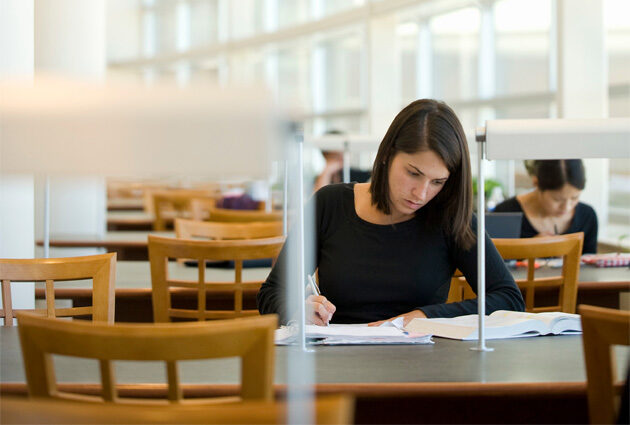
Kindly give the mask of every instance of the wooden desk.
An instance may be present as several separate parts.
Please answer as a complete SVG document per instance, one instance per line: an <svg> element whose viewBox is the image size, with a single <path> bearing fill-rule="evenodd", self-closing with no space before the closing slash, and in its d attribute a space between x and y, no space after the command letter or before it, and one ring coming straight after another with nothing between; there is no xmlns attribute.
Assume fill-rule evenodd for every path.
<svg viewBox="0 0 630 425"><path fill-rule="evenodd" d="M488 345L495 348L494 352L479 353L468 350L474 343L435 338L435 345L413 346L369 346L315 347L315 354L309 355L315 368L316 392L321 393L347 392L357 396L356 423L587 423L585 376L580 336L560 336L488 341ZM186 362L181 365L181 379L187 394L201 396L217 394L234 394L240 366L235 358L222 360ZM163 364L128 362L118 362L116 374L126 394L153 396L165 393ZM2 394L24 394L25 381L16 328L0 328ZM99 374L97 364L84 360L60 357L55 359L57 374L65 389L82 392L94 392ZM286 390L286 364L291 347L277 347L275 381L277 394L282 396ZM630 351L625 347L616 351L621 379L630 356Z"/></svg>
<svg viewBox="0 0 630 425"><path fill-rule="evenodd" d="M116 278L116 321L133 322L152 322L150 263L144 261L125 261L117 263ZM619 293L630 291L630 270L626 268L597 268L590 266L582 266L580 274L580 281L578 289L578 303L619 308ZM91 305L91 289L88 281L82 282L57 282L55 292L58 299L72 299L75 306ZM196 280L197 269L169 262L169 272L174 278ZM232 308L233 298L230 292L225 293L216 293L207 299L208 305L217 308ZM230 269L206 268L206 276L207 280L231 281L234 271ZM179 288L172 291L174 299L186 305L194 305L197 293L193 290ZM269 273L270 268L244 268L243 279L250 281L264 281ZM256 290L249 290L244 293L245 308L256 308ZM43 283L36 283L36 298L44 298ZM523 270L513 270L515 277L519 277ZM552 270L544 273L554 274L558 270Z"/></svg>
<svg viewBox="0 0 630 425"><path fill-rule="evenodd" d="M143 199L139 198L119 198L115 199L107 199L107 207L108 211L143 211L144 207Z"/></svg>
<svg viewBox="0 0 630 425"><path fill-rule="evenodd" d="M107 230L111 231L132 230L149 231L153 229L154 216L143 211L128 211L111 211L107 213Z"/></svg>
<svg viewBox="0 0 630 425"><path fill-rule="evenodd" d="M620 308L620 292L630 292L630 268L624 267L599 268L589 265L581 265L580 270L578 288L577 305L584 304L588 304L612 308ZM552 268L542 267L535 272L539 277L548 277L561 274L561 270L557 268ZM526 268L510 269L515 279L521 279L526 278L527 273Z"/></svg>
<svg viewBox="0 0 630 425"><path fill-rule="evenodd" d="M117 252L119 261L140 260L144 261L148 260L148 245L147 236L150 234L169 237L174 237L174 232L135 231L107 231L104 237L100 237L85 235L62 235L58 236L52 235L50 239L50 247L81 247L104 248L109 252ZM37 245L42 246L44 241L38 240Z"/></svg>

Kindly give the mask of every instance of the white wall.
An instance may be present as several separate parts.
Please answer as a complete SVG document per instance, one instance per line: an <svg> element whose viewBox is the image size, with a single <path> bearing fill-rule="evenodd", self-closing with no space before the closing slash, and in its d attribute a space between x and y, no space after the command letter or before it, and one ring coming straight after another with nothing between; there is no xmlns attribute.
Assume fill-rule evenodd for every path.
<svg viewBox="0 0 630 425"><path fill-rule="evenodd" d="M34 256L34 204L33 199L34 185L32 176L3 175L0 170L0 238L0 258L28 258ZM32 78L33 72L33 15L34 11L33 2L28 0L1 0L0 5L0 81L9 78L19 77L24 78ZM14 308L22 308L27 309L34 308L34 285L30 283L12 284L12 299Z"/></svg>
<svg viewBox="0 0 630 425"><path fill-rule="evenodd" d="M104 0L35 0L34 20L35 24L35 69L37 73L44 73L58 76L100 81L105 78L106 62L106 10ZM50 183L50 233L52 237L65 234L97 236L104 235L106 228L106 190L104 178L71 178L51 176ZM36 179L36 235L39 240L43 237L43 207L44 179ZM71 250L63 249L51 250L50 257L94 254L100 251L93 249Z"/></svg>
<svg viewBox="0 0 630 425"><path fill-rule="evenodd" d="M603 0L558 0L557 7L558 39L558 109L560 118L606 118L608 114L608 77L604 35ZM593 206L599 219L600 226L599 231L601 237L606 234L606 225L608 214L609 180L608 159L589 159L584 161L587 175L587 183L580 200Z"/></svg>

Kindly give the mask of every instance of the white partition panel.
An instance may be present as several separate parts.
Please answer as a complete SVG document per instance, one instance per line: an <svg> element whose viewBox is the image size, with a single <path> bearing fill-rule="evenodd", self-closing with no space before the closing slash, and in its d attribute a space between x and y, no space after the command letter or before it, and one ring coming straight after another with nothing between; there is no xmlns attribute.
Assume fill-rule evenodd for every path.
<svg viewBox="0 0 630 425"><path fill-rule="evenodd" d="M180 175L219 178L244 176L263 179L268 177L278 135L270 96L263 90L221 89L209 86L193 86L185 89L174 87L147 87L126 85L101 85L46 79L37 81L32 86L17 84L3 86L4 96L0 105L2 138L0 142L0 169L3 173L34 172L63 175L119 175L143 177Z"/></svg>
<svg viewBox="0 0 630 425"><path fill-rule="evenodd" d="M500 159L556 159L630 157L630 118L615 118L611 119L543 119L521 120L487 120L485 137L487 159L493 160Z"/></svg>

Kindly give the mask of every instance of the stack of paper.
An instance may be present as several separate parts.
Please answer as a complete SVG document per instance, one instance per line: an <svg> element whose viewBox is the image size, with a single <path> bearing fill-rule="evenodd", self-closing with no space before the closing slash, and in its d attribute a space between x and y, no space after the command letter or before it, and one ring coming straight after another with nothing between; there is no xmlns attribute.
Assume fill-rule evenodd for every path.
<svg viewBox="0 0 630 425"><path fill-rule="evenodd" d="M375 344L432 344L431 335L424 333L420 334L416 333L410 333L403 330L401 320L400 323L388 322L380 326L369 327L365 324L354 325L332 324L328 326L305 325L305 331L308 342L312 344L325 345L352 345ZM285 345L293 343L297 336L297 327L291 326L278 329L275 336L276 344Z"/></svg>

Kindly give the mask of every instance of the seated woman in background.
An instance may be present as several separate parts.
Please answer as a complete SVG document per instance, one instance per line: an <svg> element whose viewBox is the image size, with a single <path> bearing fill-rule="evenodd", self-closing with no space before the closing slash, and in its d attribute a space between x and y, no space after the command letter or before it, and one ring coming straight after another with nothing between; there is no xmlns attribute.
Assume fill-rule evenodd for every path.
<svg viewBox="0 0 630 425"><path fill-rule="evenodd" d="M533 191L508 199L496 206L495 212L524 212L521 233L522 238L581 232L584 232L583 253L596 253L598 226L597 217L593 208L579 201L579 197L586 184L584 165L580 159L572 160L537 160L530 163L528 168L535 187Z"/></svg>
<svg viewBox="0 0 630 425"><path fill-rule="evenodd" d="M311 274L317 267L321 296L311 295L305 301L307 322L323 325L331 321L338 323L374 323L402 316L405 324L414 318L429 317L451 317L477 313L477 299L446 304L450 280L456 268L462 271L475 292L477 284L476 220L472 214L472 187L469 154L464 132L454 112L444 103L432 100L418 100L407 106L396 116L379 147L370 183L344 183L325 186L314 195L315 209L315 234L311 240L315 250L315 264L306 265ZM522 296L505 264L488 236L484 234L486 249L486 291L487 314L499 309L523 311L524 307ZM258 307L261 314L278 313L283 323L295 316L285 306L287 242L270 274L258 293Z"/></svg>

